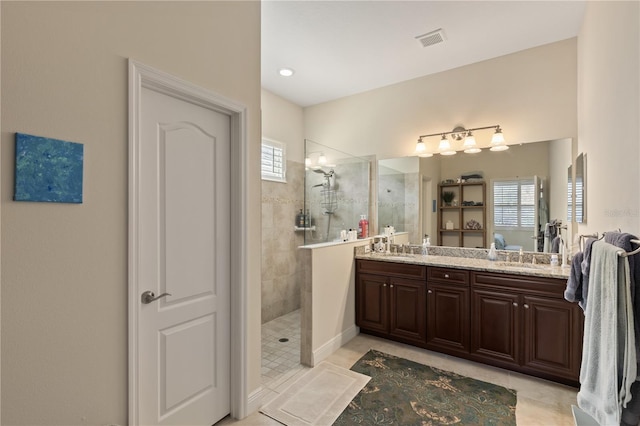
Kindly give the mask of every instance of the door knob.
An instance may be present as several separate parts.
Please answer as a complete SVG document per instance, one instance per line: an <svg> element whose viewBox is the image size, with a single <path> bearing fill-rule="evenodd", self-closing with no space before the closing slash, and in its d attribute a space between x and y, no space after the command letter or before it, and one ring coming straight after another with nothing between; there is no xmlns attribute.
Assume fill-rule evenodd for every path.
<svg viewBox="0 0 640 426"><path fill-rule="evenodd" d="M141 302L144 304L148 304L163 297L167 296L171 296L171 294L169 293L163 293L156 297L153 291L146 291L142 293L141 298Z"/></svg>

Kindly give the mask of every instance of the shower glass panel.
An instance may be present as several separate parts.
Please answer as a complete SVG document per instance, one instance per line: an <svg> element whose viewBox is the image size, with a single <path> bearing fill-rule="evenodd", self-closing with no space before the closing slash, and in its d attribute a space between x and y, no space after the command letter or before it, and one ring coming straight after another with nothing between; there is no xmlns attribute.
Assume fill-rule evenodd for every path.
<svg viewBox="0 0 640 426"><path fill-rule="evenodd" d="M361 215L366 215L369 219L369 199L370 161L366 159L357 157L322 144L306 139L305 144L305 186L304 199L305 211L310 217L304 231L304 241L305 245L339 240L341 230L358 229L358 225Z"/></svg>
<svg viewBox="0 0 640 426"><path fill-rule="evenodd" d="M410 241L421 241L419 217L420 208L419 179L419 161L417 157L408 157L378 161L378 224L380 228L389 225L394 226L396 232L408 232Z"/></svg>

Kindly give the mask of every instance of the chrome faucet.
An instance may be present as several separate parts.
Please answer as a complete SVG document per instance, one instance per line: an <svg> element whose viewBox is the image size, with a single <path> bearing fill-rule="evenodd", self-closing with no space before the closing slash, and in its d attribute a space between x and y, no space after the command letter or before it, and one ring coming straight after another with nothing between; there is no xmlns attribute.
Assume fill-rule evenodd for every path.
<svg viewBox="0 0 640 426"><path fill-rule="evenodd" d="M520 248L519 252L518 263L523 263L523 248Z"/></svg>

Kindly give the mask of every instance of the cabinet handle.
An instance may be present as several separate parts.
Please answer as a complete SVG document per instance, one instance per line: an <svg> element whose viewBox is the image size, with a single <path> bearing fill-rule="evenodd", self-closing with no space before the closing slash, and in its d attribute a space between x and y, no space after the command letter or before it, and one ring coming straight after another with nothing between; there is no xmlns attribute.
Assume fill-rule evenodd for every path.
<svg viewBox="0 0 640 426"><path fill-rule="evenodd" d="M392 283L390 286L390 288L393 288L394 287Z"/></svg>
<svg viewBox="0 0 640 426"><path fill-rule="evenodd" d="M432 290L428 290L428 292L430 295L433 291Z"/></svg>
<svg viewBox="0 0 640 426"><path fill-rule="evenodd" d="M528 304L524 304L524 308L528 309L529 307L529 305Z"/></svg>
<svg viewBox="0 0 640 426"><path fill-rule="evenodd" d="M386 287L388 285L385 283L384 282L383 287Z"/></svg>
<svg viewBox="0 0 640 426"><path fill-rule="evenodd" d="M445 279L446 278L449 278L449 274L444 274Z"/></svg>
<svg viewBox="0 0 640 426"><path fill-rule="evenodd" d="M513 306L516 307L518 306L518 303L517 302L513 302Z"/></svg>

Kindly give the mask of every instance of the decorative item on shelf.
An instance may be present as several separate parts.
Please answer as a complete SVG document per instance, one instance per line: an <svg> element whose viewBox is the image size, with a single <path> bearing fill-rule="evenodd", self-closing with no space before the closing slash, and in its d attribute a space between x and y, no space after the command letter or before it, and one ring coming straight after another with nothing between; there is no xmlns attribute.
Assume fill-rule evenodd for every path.
<svg viewBox="0 0 640 426"><path fill-rule="evenodd" d="M476 205L474 201L462 201L461 205L464 206L472 206Z"/></svg>
<svg viewBox="0 0 640 426"><path fill-rule="evenodd" d="M452 184L456 183L454 179L446 179L441 182L443 185Z"/></svg>
<svg viewBox="0 0 640 426"><path fill-rule="evenodd" d="M476 201L474 205L477 206L482 206L485 204L481 201L477 202Z"/></svg>
<svg viewBox="0 0 640 426"><path fill-rule="evenodd" d="M450 220L446 222L445 227L446 230L452 230L454 229L454 225L452 221Z"/></svg>
<svg viewBox="0 0 640 426"><path fill-rule="evenodd" d="M461 181L464 183L464 182L469 183L477 183L482 182L484 181L483 177L482 172L469 172L471 173L464 174L460 176Z"/></svg>
<svg viewBox="0 0 640 426"><path fill-rule="evenodd" d="M455 197L455 193L451 191L444 191L442 194L442 199L446 207L451 205L451 203Z"/></svg>
<svg viewBox="0 0 640 426"><path fill-rule="evenodd" d="M465 229L470 230L480 230L482 229L482 225L477 221L473 219L470 220L465 223Z"/></svg>

